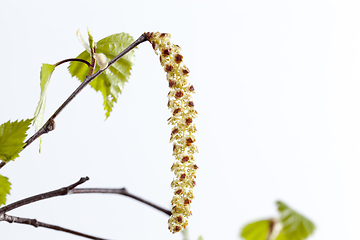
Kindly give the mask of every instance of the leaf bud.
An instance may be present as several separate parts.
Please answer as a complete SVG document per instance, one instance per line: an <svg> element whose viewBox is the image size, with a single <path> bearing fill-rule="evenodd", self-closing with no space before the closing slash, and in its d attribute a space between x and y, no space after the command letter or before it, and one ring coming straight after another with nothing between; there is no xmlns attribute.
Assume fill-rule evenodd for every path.
<svg viewBox="0 0 360 240"><path fill-rule="evenodd" d="M102 53L94 53L94 57L97 62L98 66L99 64L100 70L101 70L105 69L108 65L108 61L106 56Z"/></svg>

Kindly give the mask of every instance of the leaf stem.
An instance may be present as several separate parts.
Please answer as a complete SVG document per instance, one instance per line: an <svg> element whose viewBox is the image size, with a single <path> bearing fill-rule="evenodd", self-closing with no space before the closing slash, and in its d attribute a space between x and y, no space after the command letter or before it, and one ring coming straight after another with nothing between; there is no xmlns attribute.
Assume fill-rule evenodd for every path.
<svg viewBox="0 0 360 240"><path fill-rule="evenodd" d="M270 218L269 221L269 226L266 240L271 240L273 236L272 237L274 229L276 222L277 221L273 218Z"/></svg>
<svg viewBox="0 0 360 240"><path fill-rule="evenodd" d="M81 62L86 64L90 67L91 64L87 61L83 59L73 58L68 58L70 59L66 59L58 62L59 63L54 64L55 68L56 67L64 63L72 61L76 61Z"/></svg>

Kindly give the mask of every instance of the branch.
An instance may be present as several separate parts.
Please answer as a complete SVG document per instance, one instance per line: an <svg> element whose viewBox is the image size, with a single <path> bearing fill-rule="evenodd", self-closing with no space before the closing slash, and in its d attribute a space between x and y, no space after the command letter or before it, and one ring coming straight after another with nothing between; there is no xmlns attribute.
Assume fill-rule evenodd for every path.
<svg viewBox="0 0 360 240"><path fill-rule="evenodd" d="M107 67L102 70L97 71L95 74L86 77L82 83L80 85L68 98L53 114L43 126L32 136L26 141L24 146L22 150L23 150L27 147L34 141L42 135L49 132L50 131L54 130L55 126L55 119L66 106L83 90L83 88L108 68L127 53L137 46L141 43L147 41L147 37L146 33L144 33L124 50L110 61L109 62ZM0 169L7 164L3 161L0 164ZM59 65L63 63L64 62L60 62L56 64Z"/></svg>
<svg viewBox="0 0 360 240"><path fill-rule="evenodd" d="M84 237L91 239L100 240L104 240L103 238L99 238L68 229L58 226L40 222L35 219L24 218L13 216L8 215L5 213L12 210L31 203L53 197L74 194L96 193L111 194L117 194L129 197L143 203L156 209L170 216L171 215L171 211L161 207L146 200L134 195L129 193L125 188L119 188L115 189L111 188L75 188L90 179L87 177L83 177L78 181L66 187L60 188L60 189L44 193L20 200L16 202L0 208L0 221L6 221L10 223L17 223L31 225L35 227L42 227L65 232Z"/></svg>
<svg viewBox="0 0 360 240"><path fill-rule="evenodd" d="M1 163L0 161L0 170L4 165L5 167L6 162L2 161Z"/></svg>
<svg viewBox="0 0 360 240"><path fill-rule="evenodd" d="M21 200L0 208L0 219L3 214L19 207L38 201L58 196L66 195L70 193L74 188L83 183L89 180L89 177L84 177L80 179L80 180L73 184L68 186L69 187L64 187L57 190L52 191L40 194L27 198Z"/></svg>
<svg viewBox="0 0 360 240"><path fill-rule="evenodd" d="M35 219L24 218L13 216L12 216L5 214L1 215L3 216L2 219L0 217L0 221L6 221L10 223L17 223L31 225L37 228L38 227L42 227L55 230L64 232L68 233L87 238L97 240L105 240L107 239L100 238L86 234L82 233L72 230L58 226L49 224L42 222L40 222Z"/></svg>
<svg viewBox="0 0 360 240"><path fill-rule="evenodd" d="M120 188L116 189L108 188L76 188L71 191L72 194L94 193L113 194L117 194L129 197L143 203L156 209L170 216L171 216L171 211L161 207L148 201L143 199L139 197L129 193L126 189L127 188Z"/></svg>
<svg viewBox="0 0 360 240"><path fill-rule="evenodd" d="M0 222L2 216L7 212L25 205L38 201L53 197L74 194L94 193L113 194L117 194L129 197L143 203L156 209L170 216L171 215L171 211L161 207L146 200L130 193L124 188L119 188L115 189L109 188L74 188L77 186L85 182L90 179L87 177L83 177L77 182L67 187L60 188L60 189L40 194L27 198L18 201L8 205L0 208Z"/></svg>

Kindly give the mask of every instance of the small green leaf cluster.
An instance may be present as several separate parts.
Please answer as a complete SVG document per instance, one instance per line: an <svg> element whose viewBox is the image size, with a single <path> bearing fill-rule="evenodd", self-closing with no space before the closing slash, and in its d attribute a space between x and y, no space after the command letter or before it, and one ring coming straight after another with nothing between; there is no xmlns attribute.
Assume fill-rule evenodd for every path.
<svg viewBox="0 0 360 240"><path fill-rule="evenodd" d="M295 211L290 208L285 204L279 201L275 204L277 204L280 215L280 219L262 220L250 223L243 228L240 234L241 237L247 240L301 240L306 239L309 235L313 233L315 229L315 225L311 221Z"/></svg>
<svg viewBox="0 0 360 240"><path fill-rule="evenodd" d="M131 50L130 52L113 64L104 72L91 82L90 85L93 89L102 93L104 102L103 104L106 112L106 118L108 118L114 106L118 99L119 94L122 92L125 84L129 79L131 70L135 60L134 50ZM120 33L112 35L100 40L99 42L95 43L95 49L96 53L101 53L105 55L108 61L116 56L134 41L132 37L125 33ZM72 76L76 76L82 82L89 73L89 68L80 62L72 61L69 66L69 71ZM91 62L91 57L89 52L85 50L81 54L77 56L78 59L82 59ZM100 70L101 66L97 65L96 64L95 71Z"/></svg>
<svg viewBox="0 0 360 240"><path fill-rule="evenodd" d="M104 68L104 64L103 61L109 61L125 49L129 45L133 42L133 38L129 34L123 33L115 34L102 39L98 43L94 42L93 38L88 30L88 43L83 39L81 34L78 30L78 36L80 41L84 46L86 50L79 54L77 58L89 63L89 65L84 64L84 62L75 61L71 61L68 69L71 75L77 77L80 81L84 81L85 77L92 74L94 72ZM90 83L90 86L97 91L102 93L104 101L103 105L106 112L106 118L108 118L118 98L124 87L125 82L127 82L130 76L132 67L134 65L135 57L134 50L132 50L114 64L113 64L100 75ZM40 86L41 90L39 102L35 112L35 121L34 119L35 130L37 131L42 127L45 108L47 91L51 76L51 75L60 62L54 65L48 64L43 64L40 73ZM95 64L97 59L99 64Z"/></svg>

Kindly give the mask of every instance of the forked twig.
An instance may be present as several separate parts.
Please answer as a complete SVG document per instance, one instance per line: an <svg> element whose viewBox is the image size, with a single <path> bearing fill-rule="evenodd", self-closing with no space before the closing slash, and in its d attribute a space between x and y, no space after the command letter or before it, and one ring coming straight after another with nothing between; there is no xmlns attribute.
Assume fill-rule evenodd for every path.
<svg viewBox="0 0 360 240"><path fill-rule="evenodd" d="M8 205L1 208L0 209L0 221L1 219L1 215L12 210L31 203L42 200L58 196L61 196L69 194L71 190L72 190L77 186L89 180L89 177L82 177L80 180L75 183L68 186L69 187L64 187L57 190L52 191L40 194L27 198L18 201Z"/></svg>
<svg viewBox="0 0 360 240"><path fill-rule="evenodd" d="M40 222L35 219L23 218L9 215L5 214L10 211L28 204L57 196L61 196L73 194L99 193L106 194L117 194L129 197L143 203L156 209L170 216L171 215L171 211L161 207L144 199L134 195L130 193L124 188L75 188L90 179L87 177L82 177L80 180L66 187L36 195L28 198L23 199L8 205L0 208L0 222L5 221L11 223L17 223L31 225L35 227L42 227L65 232L84 237L91 239L104 240L104 239L85 234L72 230L58 226Z"/></svg>

